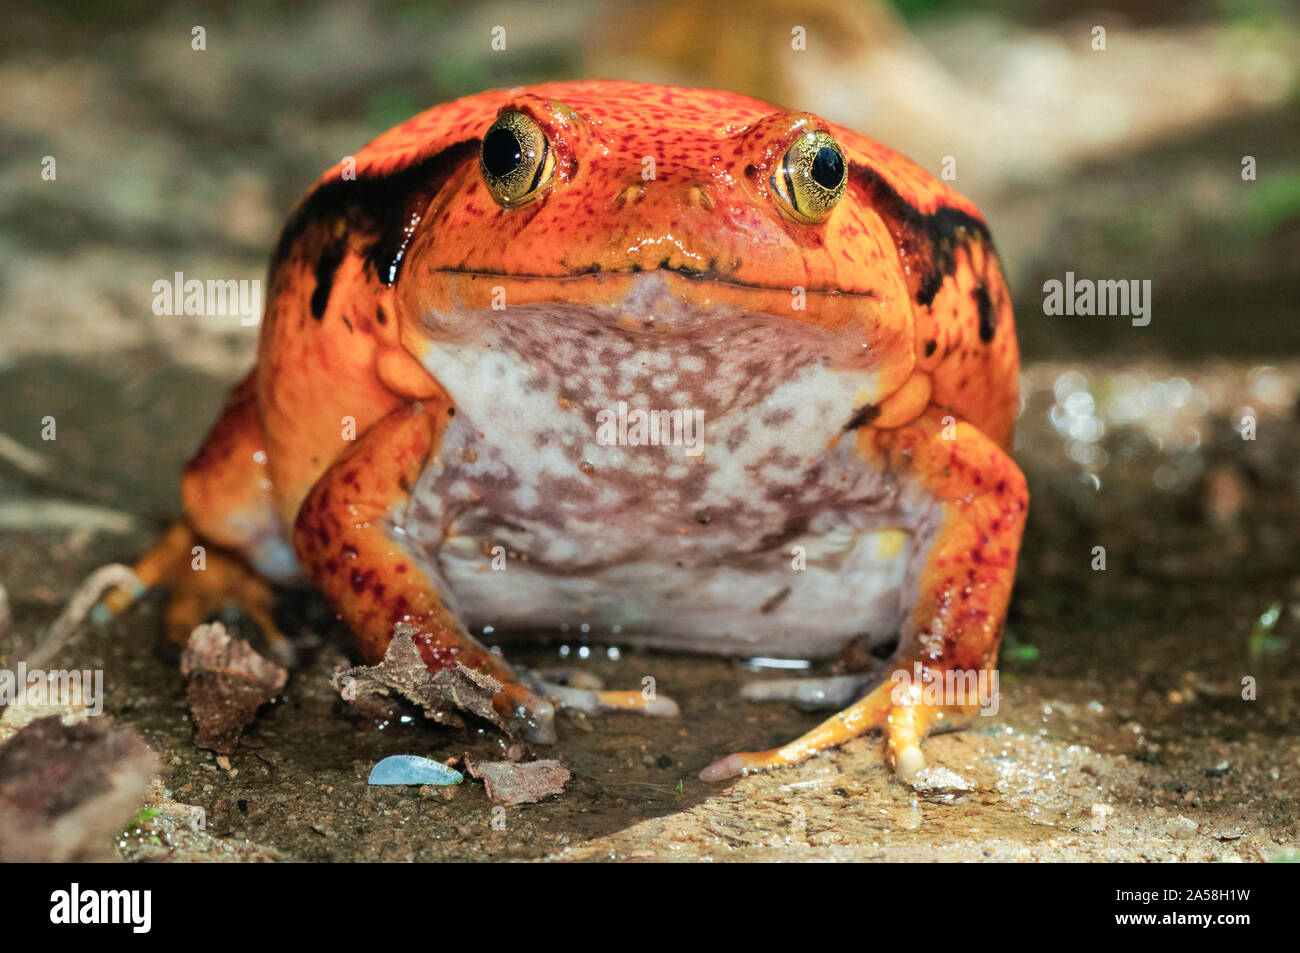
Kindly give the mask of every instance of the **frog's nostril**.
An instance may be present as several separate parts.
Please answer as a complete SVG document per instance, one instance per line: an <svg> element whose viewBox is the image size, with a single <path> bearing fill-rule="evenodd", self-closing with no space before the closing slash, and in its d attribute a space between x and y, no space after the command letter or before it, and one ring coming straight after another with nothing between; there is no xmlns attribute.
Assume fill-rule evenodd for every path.
<svg viewBox="0 0 1300 953"><path fill-rule="evenodd" d="M714 201L711 195L698 185L692 185L686 191L686 199L689 204L702 208L706 211L711 211L714 207Z"/></svg>
<svg viewBox="0 0 1300 953"><path fill-rule="evenodd" d="M615 208L620 209L630 202L633 203L639 202L645 196L645 188L641 185L628 185L622 189L614 196L613 203Z"/></svg>

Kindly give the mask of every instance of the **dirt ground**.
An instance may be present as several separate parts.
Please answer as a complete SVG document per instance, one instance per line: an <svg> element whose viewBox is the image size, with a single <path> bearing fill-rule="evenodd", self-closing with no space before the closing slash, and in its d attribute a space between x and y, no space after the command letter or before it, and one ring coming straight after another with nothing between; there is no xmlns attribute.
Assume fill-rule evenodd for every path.
<svg viewBox="0 0 1300 953"><path fill-rule="evenodd" d="M677 719L561 716L559 745L533 753L559 757L575 775L561 797L496 813L478 781L442 791L367 786L368 769L386 754L502 758L505 744L494 731L437 727L418 716L381 721L350 716L327 680L349 657L346 636L312 605L287 605L281 616L300 644L300 666L222 769L211 752L197 749L175 656L159 650L159 604L155 599L106 629L91 628L51 666L104 669L108 714L137 730L162 759L166 797L206 810L204 835L163 813L121 840L126 859L627 859L1262 860L1290 858L1300 845L1297 645L1300 593L1295 534L1297 434L1293 419L1300 367L1259 372L1228 364L1197 373L1147 366L1083 379L1075 369L1042 364L1029 370L1020 455L1031 477L1032 514L1002 659L1000 712L926 743L927 756L971 782L970 791L923 796L898 781L882 766L879 738L867 737L801 766L718 785L697 780L697 771L719 754L780 744L818 720L785 704L741 701L737 691L744 682L772 675L720 660L623 651L612 659L606 645L512 648L512 658L535 667L574 665L616 686L636 687L647 673L683 707ZM82 449L126 500L160 498L221 391L196 376L168 379L146 373L156 356L140 353L108 365L28 366L0 377L0 406L62 381L68 431L86 435ZM74 529L6 533L0 572L12 596L20 640L0 655L9 668L88 570L141 552L156 527L134 518L126 533ZM1094 394L1102 417L1127 415L1132 401L1185 400L1180 411L1116 428L1100 442L1110 457L1097 482L1061 451L1071 440L1049 422L1059 392ZM140 408L125 429L91 425L112 393ZM1243 442L1227 418L1257 396L1258 439ZM1259 616L1277 601L1285 606L1272 636L1252 642ZM1196 451L1158 450L1196 433L1202 442ZM1106 570L1093 571L1093 546L1106 547ZM1257 700L1241 700L1246 675L1258 682Z"/></svg>
<svg viewBox="0 0 1300 953"><path fill-rule="evenodd" d="M1294 100L1289 117L1236 118L1221 129L991 196L993 230L1017 233L1011 271L1025 358L1016 454L1031 482L1031 512L1001 658L1001 710L925 743L927 758L964 778L963 790L917 793L883 768L879 737L868 736L800 766L714 785L696 774L718 755L782 744L821 719L790 705L740 700L743 683L783 675L733 662L570 642L509 648L513 660L532 667L571 666L632 689L647 675L682 706L679 718L560 716L559 743L524 755L559 758L574 774L562 796L496 811L478 780L443 790L368 786L369 768L386 754L502 759L507 746L491 728L439 728L413 711L383 721L350 713L328 683L332 671L355 662L346 634L314 599L289 597L277 611L299 654L286 686L227 759L198 748L175 653L160 648L161 602L153 597L108 627L89 626L49 666L103 669L113 723L134 728L161 760L150 802L168 809L125 825L115 851L124 860L896 860L1271 861L1300 859L1300 387L1295 204L1228 200L1215 184L1227 153L1234 172L1243 139L1297 174ZM157 317L149 311L151 281L174 272L260 278L278 224L308 180L355 145L426 104L393 79L421 75L411 44L332 4L302 32L233 4L223 27L242 43L214 42L206 72L184 66L168 37L187 18L170 12L128 27L47 13L26 15L33 42L0 60L0 139L7 142L0 188L0 436L0 578L12 604L13 631L0 639L0 669L22 660L88 572L107 562L133 562L177 513L176 476L252 356L255 336L231 321ZM1122 320L1045 317L1039 308L1041 280L1065 272L1156 275L1159 306L1150 328L1130 329ZM364 97L344 85L351 41L386 54ZM58 155L59 185L42 183L24 156ZM176 805L202 807L207 824L196 832ZM574 65L547 60L529 65L522 78ZM259 644L256 628L230 617L228 629ZM434 88L480 79L475 63ZM57 419L57 440L41 440L44 417ZM280 43L285 55L263 61L256 51ZM1119 214L1141 200L1142 216Z"/></svg>

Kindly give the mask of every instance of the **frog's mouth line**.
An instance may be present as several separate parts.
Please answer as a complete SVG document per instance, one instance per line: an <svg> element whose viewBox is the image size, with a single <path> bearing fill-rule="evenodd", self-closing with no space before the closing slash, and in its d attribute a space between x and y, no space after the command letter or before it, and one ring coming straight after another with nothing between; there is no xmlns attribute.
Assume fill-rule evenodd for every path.
<svg viewBox="0 0 1300 953"><path fill-rule="evenodd" d="M700 284L711 284L744 290L790 293L794 287L802 287L806 295L831 298L860 298L866 300L884 300L875 290L858 291L835 288L812 288L797 282L787 285L771 285L748 282L726 277L719 271L712 269L693 269L687 266L671 266L663 264L648 270L637 266L625 269L606 270L597 264L583 267L572 273L560 275L549 275L537 273L516 273L454 268L433 268L427 273L429 277L448 276L493 279L509 281L541 281L559 283L576 283L594 280L629 278L634 276L659 274L678 277Z"/></svg>

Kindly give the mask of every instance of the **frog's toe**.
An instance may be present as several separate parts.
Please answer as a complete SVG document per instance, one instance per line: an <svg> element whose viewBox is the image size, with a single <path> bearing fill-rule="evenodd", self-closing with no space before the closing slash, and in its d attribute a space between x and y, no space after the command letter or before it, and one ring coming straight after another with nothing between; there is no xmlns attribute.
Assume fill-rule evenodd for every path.
<svg viewBox="0 0 1300 953"><path fill-rule="evenodd" d="M768 680L747 684L741 690L741 698L753 701L772 701L791 702L802 710L840 709L850 704L873 679L872 674L853 674L818 678L801 678Z"/></svg>
<svg viewBox="0 0 1300 953"><path fill-rule="evenodd" d="M540 744L553 744L557 739L554 723L555 715L555 705L543 696L519 685L508 687L505 693L509 700L509 705L513 714L512 733L523 737L530 742Z"/></svg>
<svg viewBox="0 0 1300 953"><path fill-rule="evenodd" d="M714 762L700 773L700 779L708 781L718 781L756 770L796 764L819 752L843 743L874 728L887 727L892 707L890 697L891 683L885 682L847 708L839 712L812 730L782 747L765 751L733 754Z"/></svg>
<svg viewBox="0 0 1300 953"><path fill-rule="evenodd" d="M925 758L920 749L919 745L912 744L897 751L894 756L894 766L896 774L901 781L910 782L919 775L926 766Z"/></svg>
<svg viewBox="0 0 1300 953"><path fill-rule="evenodd" d="M589 715L615 711L633 712L655 717L676 717L679 713L679 707L671 698L655 693L649 695L637 690L620 691L584 688L545 679L534 673L521 673L531 688L550 699L562 709L582 712Z"/></svg>
<svg viewBox="0 0 1300 953"><path fill-rule="evenodd" d="M623 691L601 691L596 693L600 711L630 711L653 717L677 717L680 712L679 707L675 701L668 696L658 695L647 698L639 690Z"/></svg>
<svg viewBox="0 0 1300 953"><path fill-rule="evenodd" d="M699 773L699 779L706 781L721 781L780 763L772 758L776 753L776 749L766 752L733 753L714 762Z"/></svg>
<svg viewBox="0 0 1300 953"><path fill-rule="evenodd" d="M952 710L922 702L918 695L895 700L896 684L886 680L854 703L799 738L782 747L762 752L732 754L711 764L700 773L701 780L721 780L756 770L794 764L876 728L882 729L885 738L886 759L901 781L912 783L926 771L926 762L919 745L929 729L946 721Z"/></svg>

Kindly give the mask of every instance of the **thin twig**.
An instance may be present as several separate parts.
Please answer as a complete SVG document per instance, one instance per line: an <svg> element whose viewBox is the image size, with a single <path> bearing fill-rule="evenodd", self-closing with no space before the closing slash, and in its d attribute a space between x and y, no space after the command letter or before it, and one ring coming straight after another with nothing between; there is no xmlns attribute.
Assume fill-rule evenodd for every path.
<svg viewBox="0 0 1300 953"><path fill-rule="evenodd" d="M106 591L119 586L134 596L146 588L130 567L122 564L109 564L97 569L88 576L61 614L50 626L28 659L29 667L40 668L67 644Z"/></svg>
<svg viewBox="0 0 1300 953"><path fill-rule="evenodd" d="M54 462L47 457L31 449L4 433L0 431L0 462L6 463L32 480L39 487L44 487L73 496L104 502L112 501L117 495L112 487L90 481L79 475L72 479L58 472Z"/></svg>
<svg viewBox="0 0 1300 953"><path fill-rule="evenodd" d="M0 502L0 531L35 531L40 532L74 530L79 531L93 531L123 534L133 532L138 527L138 519L132 514L100 505L47 499L14 499Z"/></svg>

